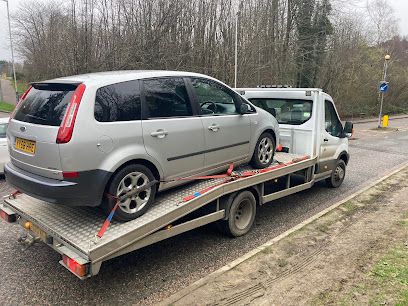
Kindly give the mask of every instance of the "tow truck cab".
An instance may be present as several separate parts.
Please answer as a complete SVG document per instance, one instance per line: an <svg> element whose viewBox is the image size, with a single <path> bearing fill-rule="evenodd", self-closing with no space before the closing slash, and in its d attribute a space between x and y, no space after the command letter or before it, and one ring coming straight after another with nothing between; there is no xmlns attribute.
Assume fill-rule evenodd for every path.
<svg viewBox="0 0 408 306"><path fill-rule="evenodd" d="M348 138L352 137L353 124L347 121L343 127L341 121L332 97L320 89L314 88L238 88L236 90L253 104L273 114L279 122L281 143L284 151L289 153L304 154L317 157L317 162L315 170L316 176L326 176L336 170L340 176L344 175L342 167L337 170L337 166L343 161L345 167L349 161Z"/></svg>

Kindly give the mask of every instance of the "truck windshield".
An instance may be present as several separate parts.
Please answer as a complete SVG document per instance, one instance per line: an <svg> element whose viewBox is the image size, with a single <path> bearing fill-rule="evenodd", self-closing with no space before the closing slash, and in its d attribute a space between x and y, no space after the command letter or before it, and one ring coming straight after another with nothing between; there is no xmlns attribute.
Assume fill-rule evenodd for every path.
<svg viewBox="0 0 408 306"><path fill-rule="evenodd" d="M263 109L267 111L275 116L279 124L301 125L306 122L310 119L312 115L312 111L313 101L309 100L287 99L266 99L252 98L254 99L249 99L254 105Z"/></svg>

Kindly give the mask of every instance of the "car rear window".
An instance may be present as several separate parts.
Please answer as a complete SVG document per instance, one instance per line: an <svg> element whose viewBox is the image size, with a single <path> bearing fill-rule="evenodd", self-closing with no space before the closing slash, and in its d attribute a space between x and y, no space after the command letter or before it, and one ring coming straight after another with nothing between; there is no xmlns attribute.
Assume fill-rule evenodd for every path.
<svg viewBox="0 0 408 306"><path fill-rule="evenodd" d="M77 86L73 84L50 84L41 83L37 84L33 84L31 89L20 107L16 113L14 119L25 122L50 126L60 126L62 120L70 100Z"/></svg>
<svg viewBox="0 0 408 306"><path fill-rule="evenodd" d="M312 111L313 101L309 100L287 99L257 99L249 99L254 105L263 109L267 111L275 116L279 124L301 125L306 122L310 119L312 115Z"/></svg>

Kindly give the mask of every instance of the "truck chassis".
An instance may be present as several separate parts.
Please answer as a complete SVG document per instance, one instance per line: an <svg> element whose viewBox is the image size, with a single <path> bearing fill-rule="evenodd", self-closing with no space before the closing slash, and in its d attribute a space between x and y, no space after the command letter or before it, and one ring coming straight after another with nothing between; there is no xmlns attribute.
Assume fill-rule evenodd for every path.
<svg viewBox="0 0 408 306"><path fill-rule="evenodd" d="M330 171L315 176L316 158L286 153L277 153L270 170L260 173L246 165L238 168L233 172L239 177L226 182L221 178L201 180L164 192L158 195L154 205L142 216L132 221L124 223L113 221L103 237L99 239L96 235L106 217L97 208L65 207L47 203L24 194L6 197L0 207L1 216L10 222L16 222L26 229L26 236L21 239L30 244L40 240L62 255L61 264L81 279L85 279L98 274L103 262L116 257L213 222L218 221L228 227L228 222L231 217L231 205L240 193L250 191L254 196L257 205L262 205L277 199L312 187L315 182L332 176ZM254 175L239 178L240 174L253 170ZM244 234L249 231L252 224L242 233ZM256 214L256 210L248 213Z"/></svg>

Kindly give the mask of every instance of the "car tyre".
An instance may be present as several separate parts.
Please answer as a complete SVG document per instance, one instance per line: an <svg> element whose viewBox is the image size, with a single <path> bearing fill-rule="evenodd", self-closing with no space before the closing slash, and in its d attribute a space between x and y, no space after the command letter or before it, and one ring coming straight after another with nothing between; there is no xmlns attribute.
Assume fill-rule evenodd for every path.
<svg viewBox="0 0 408 306"><path fill-rule="evenodd" d="M251 164L254 167L258 169L263 169L269 167L272 163L274 158L275 152L275 146L276 148L274 137L269 133L263 133L259 138L256 144L254 152L252 157Z"/></svg>
<svg viewBox="0 0 408 306"><path fill-rule="evenodd" d="M136 193L133 197L121 202L114 215L114 219L120 221L130 221L144 214L152 204L154 201L157 189L155 185L151 185L151 183L155 181L155 177L150 169L143 165L137 164L130 164L119 170L113 177L107 188L107 194L118 197L132 190L141 189L140 193ZM112 197L105 197L102 207L106 213L110 213L118 201ZM150 187L144 190L143 186L150 185Z"/></svg>
<svg viewBox="0 0 408 306"><path fill-rule="evenodd" d="M338 160L335 167L332 172L331 177L327 178L326 181L327 186L331 188L337 188L341 186L344 180L346 173L346 165L344 161L340 159L341 160Z"/></svg>

